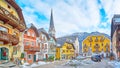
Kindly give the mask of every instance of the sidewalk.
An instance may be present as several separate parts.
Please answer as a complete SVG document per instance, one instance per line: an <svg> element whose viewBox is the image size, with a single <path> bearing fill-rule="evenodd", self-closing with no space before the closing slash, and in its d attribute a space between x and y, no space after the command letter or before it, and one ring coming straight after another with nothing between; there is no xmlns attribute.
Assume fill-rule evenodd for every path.
<svg viewBox="0 0 120 68"><path fill-rule="evenodd" d="M16 66L17 65L11 62L7 62L9 63L0 64L0 68L8 68Z"/></svg>
<svg viewBox="0 0 120 68"><path fill-rule="evenodd" d="M59 61L54 61L48 64L42 65L35 67L32 68L59 68L57 67L62 68L58 66L62 66L60 65L63 64L67 62L69 60L57 60Z"/></svg>

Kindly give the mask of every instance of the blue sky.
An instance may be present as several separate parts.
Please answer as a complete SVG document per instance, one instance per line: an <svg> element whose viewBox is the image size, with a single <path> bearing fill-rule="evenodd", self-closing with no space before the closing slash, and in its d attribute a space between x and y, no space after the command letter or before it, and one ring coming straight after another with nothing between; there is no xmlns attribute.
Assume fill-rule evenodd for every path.
<svg viewBox="0 0 120 68"><path fill-rule="evenodd" d="M56 31L56 36L58 37L70 34L77 32L90 32L97 31L109 34L110 35L111 18L112 18L114 14L120 14L120 7L117 6L120 6L120 0L28 0L16 0L17 4L22 8L23 13L26 23L27 24L32 23L38 28L44 28L47 32L49 28L50 18L51 8L53 9L53 13L54 23Z"/></svg>

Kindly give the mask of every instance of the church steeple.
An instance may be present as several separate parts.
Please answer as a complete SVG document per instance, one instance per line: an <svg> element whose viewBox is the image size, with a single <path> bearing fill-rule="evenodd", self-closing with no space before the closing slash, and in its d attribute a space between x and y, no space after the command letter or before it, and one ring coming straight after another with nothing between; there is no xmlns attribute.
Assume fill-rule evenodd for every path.
<svg viewBox="0 0 120 68"><path fill-rule="evenodd" d="M48 32L50 36L51 36L55 37L55 33L56 31L55 30L53 18L53 12L51 8L51 12L50 21L49 32Z"/></svg>

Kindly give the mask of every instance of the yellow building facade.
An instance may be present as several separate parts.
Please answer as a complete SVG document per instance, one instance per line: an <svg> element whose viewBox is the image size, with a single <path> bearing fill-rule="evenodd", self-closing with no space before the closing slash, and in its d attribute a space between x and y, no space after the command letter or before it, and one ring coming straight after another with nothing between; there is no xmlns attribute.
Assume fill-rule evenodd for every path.
<svg viewBox="0 0 120 68"><path fill-rule="evenodd" d="M61 46L56 48L56 59L72 59L74 57L75 49L74 45L72 43L66 42Z"/></svg>
<svg viewBox="0 0 120 68"><path fill-rule="evenodd" d="M56 59L60 60L61 56L60 57L61 52L60 51L60 47L57 47L56 50Z"/></svg>
<svg viewBox="0 0 120 68"><path fill-rule="evenodd" d="M82 51L84 56L90 56L94 54L102 54L104 56L108 57L110 52L110 39L106 37L103 35L97 35L95 36L89 36L84 39L82 43Z"/></svg>
<svg viewBox="0 0 120 68"><path fill-rule="evenodd" d="M22 14L22 10L20 8L15 2L14 0L0 0L0 60L15 60L15 58L20 58L21 56L21 50L22 40L21 36L22 38L22 33L25 29L26 27L24 19Z"/></svg>

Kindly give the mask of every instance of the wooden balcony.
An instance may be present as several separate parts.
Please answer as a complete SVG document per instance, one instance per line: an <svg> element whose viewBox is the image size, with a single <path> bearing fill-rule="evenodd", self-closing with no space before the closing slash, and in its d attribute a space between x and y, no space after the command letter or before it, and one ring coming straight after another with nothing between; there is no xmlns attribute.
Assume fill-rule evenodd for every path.
<svg viewBox="0 0 120 68"><path fill-rule="evenodd" d="M35 46L35 47L29 45L25 45L24 48L25 51L38 52L40 51L40 47L39 46Z"/></svg>
<svg viewBox="0 0 120 68"><path fill-rule="evenodd" d="M17 28L18 30L23 31L25 29L25 25L21 23L23 23L24 22L20 20L15 16L7 10L1 6L0 7L0 20L3 20L5 24L6 23L10 25L14 27L12 28Z"/></svg>
<svg viewBox="0 0 120 68"><path fill-rule="evenodd" d="M8 44L9 42L9 35L6 33L8 32L0 31L0 41L3 41L5 43L3 44Z"/></svg>
<svg viewBox="0 0 120 68"><path fill-rule="evenodd" d="M1 31L0 32L0 41L3 41L4 43L5 44L12 43L12 45L17 45L19 42L19 37L18 37L14 35L8 34L7 32Z"/></svg>
<svg viewBox="0 0 120 68"><path fill-rule="evenodd" d="M93 42L92 37L91 37L87 40L89 40L89 42Z"/></svg>
<svg viewBox="0 0 120 68"><path fill-rule="evenodd" d="M19 37L18 37L14 35L8 35L10 36L10 40L12 44L13 45L17 45L19 42Z"/></svg>
<svg viewBox="0 0 120 68"><path fill-rule="evenodd" d="M72 47L71 46L67 46L67 49L72 49Z"/></svg>

